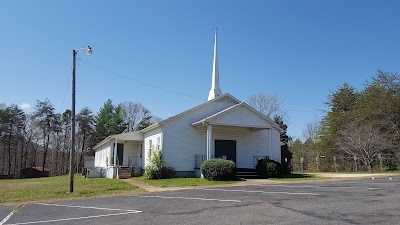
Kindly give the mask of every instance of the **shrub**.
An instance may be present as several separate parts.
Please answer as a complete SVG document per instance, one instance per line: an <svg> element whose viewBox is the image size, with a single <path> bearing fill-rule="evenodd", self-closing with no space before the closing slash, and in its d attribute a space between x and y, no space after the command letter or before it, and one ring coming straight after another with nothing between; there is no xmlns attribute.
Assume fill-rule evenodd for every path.
<svg viewBox="0 0 400 225"><path fill-rule="evenodd" d="M175 169L172 167L162 167L161 172L161 178L164 179L173 178L175 174Z"/></svg>
<svg viewBox="0 0 400 225"><path fill-rule="evenodd" d="M160 179L161 177L161 171L163 166L163 162L162 151L160 150L154 150L149 152L148 159L149 163L148 164L145 168L145 174L142 176L146 179Z"/></svg>
<svg viewBox="0 0 400 225"><path fill-rule="evenodd" d="M289 163L283 162L281 164L281 168L280 166L282 174L290 174L292 173L292 169Z"/></svg>
<svg viewBox="0 0 400 225"><path fill-rule="evenodd" d="M170 178L174 177L175 173L175 171L173 167L163 167L164 163L161 148L160 150L156 150L149 152L149 164L145 167L146 171L144 175L143 174L144 179L163 179Z"/></svg>
<svg viewBox="0 0 400 225"><path fill-rule="evenodd" d="M234 162L230 160L220 159L210 159L212 160L208 160L204 161L201 167L201 172L206 179L214 181L220 181L235 180L236 178L236 166Z"/></svg>
<svg viewBox="0 0 400 225"><path fill-rule="evenodd" d="M267 159L262 159L258 161L258 163L256 169L259 175L264 178L276 177L280 177L282 174L281 165L280 163L273 160Z"/></svg>

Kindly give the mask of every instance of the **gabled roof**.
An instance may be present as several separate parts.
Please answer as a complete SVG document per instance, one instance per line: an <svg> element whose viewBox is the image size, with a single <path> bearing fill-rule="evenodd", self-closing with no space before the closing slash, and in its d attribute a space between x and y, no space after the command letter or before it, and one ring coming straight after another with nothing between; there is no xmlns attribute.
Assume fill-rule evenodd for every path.
<svg viewBox="0 0 400 225"><path fill-rule="evenodd" d="M131 141L143 141L144 138L142 133L138 131L132 131L134 132L130 132L113 135L109 136L96 145L95 145L93 149L96 149L113 139Z"/></svg>
<svg viewBox="0 0 400 225"><path fill-rule="evenodd" d="M154 124L139 131L143 133L154 129L161 126L165 123L177 118L178 118L183 115L188 113L213 102L223 101L226 102L232 102L237 104L241 103L241 102L230 94L228 93L226 93L216 98L203 103L197 106L183 112L164 120Z"/></svg>
<svg viewBox="0 0 400 225"><path fill-rule="evenodd" d="M281 132L283 132L283 131L277 123L255 109L249 105L243 102L241 103L240 103L225 109L219 112L205 118L196 122L192 123L192 126L198 126L204 124L212 123L213 121L214 120L227 114L231 112L239 107L244 107L254 113L259 117L266 121L272 125L271 127L263 126L259 125L261 126L253 127L255 128L266 129L275 128Z"/></svg>

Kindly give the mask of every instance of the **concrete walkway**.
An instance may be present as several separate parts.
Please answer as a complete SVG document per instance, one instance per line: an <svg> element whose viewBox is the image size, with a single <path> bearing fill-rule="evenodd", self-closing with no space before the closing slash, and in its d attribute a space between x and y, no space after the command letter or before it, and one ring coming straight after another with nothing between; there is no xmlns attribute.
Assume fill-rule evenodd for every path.
<svg viewBox="0 0 400 225"><path fill-rule="evenodd" d="M154 186L138 181L130 179L121 179L121 180L145 190L148 192L159 192L172 191L189 189L192 187L158 187Z"/></svg>

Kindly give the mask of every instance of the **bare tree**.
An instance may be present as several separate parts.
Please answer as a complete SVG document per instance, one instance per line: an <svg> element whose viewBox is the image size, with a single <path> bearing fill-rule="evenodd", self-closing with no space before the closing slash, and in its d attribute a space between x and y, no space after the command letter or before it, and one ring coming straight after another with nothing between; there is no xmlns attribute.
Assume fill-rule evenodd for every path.
<svg viewBox="0 0 400 225"><path fill-rule="evenodd" d="M282 109L282 103L279 97L275 95L271 96L266 96L264 93L260 92L257 94L251 95L248 100L248 104L263 114L271 118L273 118L277 116L279 116L285 120L287 120L287 115L286 111Z"/></svg>
<svg viewBox="0 0 400 225"><path fill-rule="evenodd" d="M320 123L316 121L308 123L307 122L305 129L303 131L303 136L304 140L312 139L315 143L318 140L320 128Z"/></svg>
<svg viewBox="0 0 400 225"><path fill-rule="evenodd" d="M37 103L33 117L36 121L36 125L42 130L43 137L42 144L43 148L42 169L44 170L46 166L47 158L47 154L49 149L50 135L51 131L52 133L52 126L55 122L55 114L53 105L52 105L48 99L44 100L46 101L40 102L42 101L37 101Z"/></svg>
<svg viewBox="0 0 400 225"><path fill-rule="evenodd" d="M144 107L141 103L128 102L124 102L119 105L120 106L122 110L122 114L124 122L127 124L127 128L124 132L129 132L137 130L139 130L139 126L142 121L146 120L150 120L152 117L149 110Z"/></svg>
<svg viewBox="0 0 400 225"><path fill-rule="evenodd" d="M377 128L369 124L364 125L357 125L355 122L346 124L344 128L341 131L338 143L339 150L351 157L354 157L366 166L370 172L371 171L373 162L375 157L380 153L392 147L392 145L387 136L386 133L382 132Z"/></svg>

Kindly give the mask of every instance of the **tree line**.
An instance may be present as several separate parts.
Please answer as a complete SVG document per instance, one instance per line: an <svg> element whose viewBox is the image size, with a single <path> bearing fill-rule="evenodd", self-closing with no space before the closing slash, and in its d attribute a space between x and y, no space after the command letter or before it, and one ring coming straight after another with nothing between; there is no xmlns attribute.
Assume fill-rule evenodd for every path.
<svg viewBox="0 0 400 225"><path fill-rule="evenodd" d="M71 134L71 110L67 109L64 113L57 113L52 103L47 99L43 101L38 100L32 113L26 113L18 106L14 104L8 106L4 103L0 103L0 178L16 178L20 177L20 171L26 168L35 167L41 170L48 170L51 175L61 175L69 172L69 157ZM140 103L126 102L117 105L113 104L111 100L107 100L96 115L89 107L83 107L76 116L76 143L74 160L76 164L77 172L83 167L83 160L85 155L93 155L92 149L94 145L110 135L139 130L144 128L155 122L160 121L160 118L151 114L149 110Z"/></svg>
<svg viewBox="0 0 400 225"><path fill-rule="evenodd" d="M305 168L310 170L341 171L351 171L396 170L400 169L400 76L396 73L378 71L376 75L369 81L367 81L362 90L358 90L349 84L345 83L338 87L336 91L330 93L326 104L329 108L322 120L318 123L312 123L308 124L304 131L304 143L297 139L291 143L291 150L293 154L293 161L297 167L302 164Z"/></svg>

